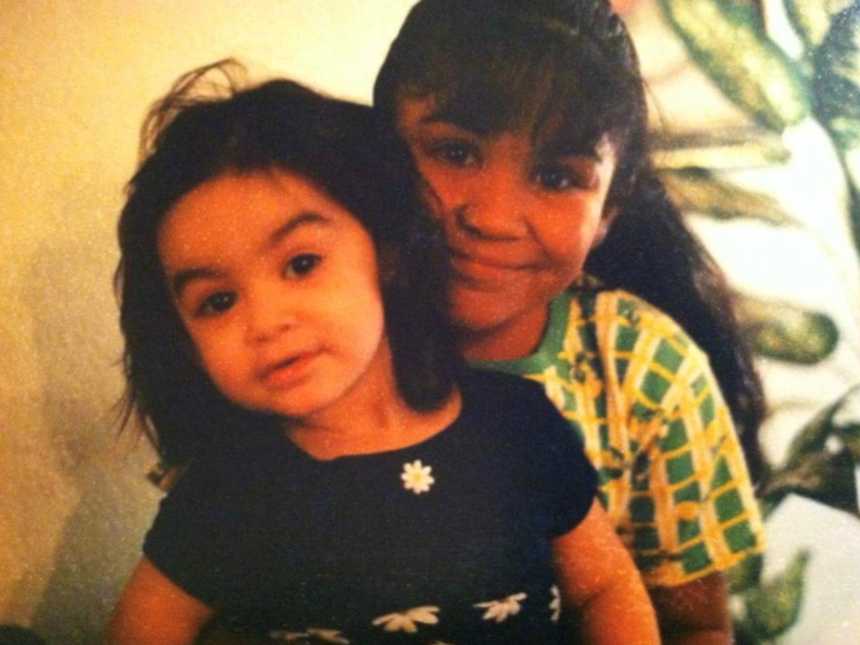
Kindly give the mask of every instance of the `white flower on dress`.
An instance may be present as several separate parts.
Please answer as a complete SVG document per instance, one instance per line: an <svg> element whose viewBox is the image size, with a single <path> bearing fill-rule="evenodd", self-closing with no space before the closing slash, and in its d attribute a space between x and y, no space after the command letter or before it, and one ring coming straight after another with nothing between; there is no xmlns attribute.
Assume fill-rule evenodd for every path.
<svg viewBox="0 0 860 645"><path fill-rule="evenodd" d="M350 641L344 637L339 630L315 628L309 628L304 632L292 632L285 630L276 630L270 631L268 635L270 639L298 643L305 643L316 642L331 643L337 645L349 645Z"/></svg>
<svg viewBox="0 0 860 645"><path fill-rule="evenodd" d="M560 618L561 608L561 601L559 588L555 585L552 585L551 590L552 599L549 605L549 608L551 612L551 622L558 622Z"/></svg>
<svg viewBox="0 0 860 645"><path fill-rule="evenodd" d="M520 603L527 598L527 593L520 592L499 600L478 603L473 605L473 607L487 609L483 615L483 620L493 620L497 623L503 622L510 616L518 614L522 608Z"/></svg>
<svg viewBox="0 0 860 645"><path fill-rule="evenodd" d="M308 634L312 637L323 642L339 645L349 645L350 641L341 634L340 630L313 628L308 628Z"/></svg>
<svg viewBox="0 0 860 645"><path fill-rule="evenodd" d="M429 491L431 486L435 481L431 474L432 466L423 466L421 460L416 460L411 463L404 464L404 469L401 478L404 483L404 488L413 492L417 495Z"/></svg>
<svg viewBox="0 0 860 645"><path fill-rule="evenodd" d="M437 624L439 619L435 614L439 612L441 608L434 606L421 606L401 612L397 612L384 615L377 618L372 621L373 626L384 625L384 630L388 632L403 631L414 634L417 630L416 622L431 625Z"/></svg>

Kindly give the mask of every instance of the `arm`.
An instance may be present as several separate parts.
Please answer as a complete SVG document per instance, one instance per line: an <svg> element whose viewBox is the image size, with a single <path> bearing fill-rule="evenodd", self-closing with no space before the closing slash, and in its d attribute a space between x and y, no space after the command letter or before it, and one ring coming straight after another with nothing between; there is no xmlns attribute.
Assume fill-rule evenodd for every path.
<svg viewBox="0 0 860 645"><path fill-rule="evenodd" d="M577 607L579 611L579 635L585 642L603 645L643 645L660 643L660 639L653 607L633 561L612 528L601 505L595 500L584 520L572 530L554 541L553 550L563 605Z"/></svg>
<svg viewBox="0 0 860 645"><path fill-rule="evenodd" d="M723 573L716 572L694 581L674 587L657 587L650 590L651 598L657 612L665 645L728 645L733 642L731 617L728 608L728 586Z"/></svg>
<svg viewBox="0 0 860 645"><path fill-rule="evenodd" d="M124 590L109 624L106 639L107 645L191 645L203 626L213 614L213 610L178 587L156 568L145 556L140 560Z"/></svg>

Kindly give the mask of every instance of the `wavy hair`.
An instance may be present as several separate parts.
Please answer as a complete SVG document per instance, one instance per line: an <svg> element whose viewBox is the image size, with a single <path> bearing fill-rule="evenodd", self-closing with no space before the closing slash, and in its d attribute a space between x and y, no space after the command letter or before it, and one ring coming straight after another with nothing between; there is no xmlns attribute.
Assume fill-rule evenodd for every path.
<svg viewBox="0 0 860 645"><path fill-rule="evenodd" d="M397 386L405 401L415 409L431 409L441 404L451 392L460 365L447 315L447 255L442 237L425 211L418 196L418 177L405 146L377 124L371 108L326 97L289 80L275 80L242 89L239 64L229 59L188 72L178 79L168 94L153 105L145 120L141 137L141 161L127 188L127 198L119 219L118 233L121 256L114 278L120 304L120 324L125 342L123 362L127 385L122 403L122 426L136 416L165 465L182 465L217 433L251 425L271 425L274 419L233 405L217 390L195 358L191 342L172 301L159 258L157 243L158 227L177 200L201 184L226 172L244 173L272 169L288 170L306 177L355 216L373 238L381 269L381 288Z"/></svg>
<svg viewBox="0 0 860 645"><path fill-rule="evenodd" d="M380 70L374 88L374 106L391 127L395 127L399 100L433 96L442 111L467 115L491 132L530 125L534 134L555 134L587 151L606 136L615 148L617 165L606 201L617 213L605 239L588 257L585 270L608 288L621 288L640 296L673 317L706 352L740 432L751 473L757 478L763 465L756 435L765 413L763 390L734 313L733 296L717 264L690 230L678 209L669 199L649 157L646 95L636 50L624 24L605 0L421 0L411 9Z"/></svg>

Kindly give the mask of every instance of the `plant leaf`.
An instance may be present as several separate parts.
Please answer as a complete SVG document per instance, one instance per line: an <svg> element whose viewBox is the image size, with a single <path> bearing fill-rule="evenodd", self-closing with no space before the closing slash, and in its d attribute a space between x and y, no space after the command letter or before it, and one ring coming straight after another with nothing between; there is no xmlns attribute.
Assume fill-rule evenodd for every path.
<svg viewBox="0 0 860 645"><path fill-rule="evenodd" d="M722 220L728 220L742 218L753 219L776 225L797 224L795 220L786 213L775 199L767 195L746 190L728 182L718 179L710 170L692 168L683 170L659 172L671 200L685 212L694 212Z"/></svg>
<svg viewBox="0 0 860 645"><path fill-rule="evenodd" d="M838 145L844 149L860 147L860 4L855 4L834 17L832 26L820 47L816 50L814 58L815 72L816 113L834 134Z"/></svg>
<svg viewBox="0 0 860 645"><path fill-rule="evenodd" d="M760 355L779 360L804 365L811 365L819 362L831 354L839 340L839 331L832 319L825 314L806 310L792 304L743 296L738 301L738 314L742 332L754 350Z"/></svg>
<svg viewBox="0 0 860 645"><path fill-rule="evenodd" d="M757 27L757 15L749 5L715 0L659 0L664 14L684 42L692 57L717 85L727 97L765 127L778 131L798 122L810 113L810 102L808 89L798 67L771 41Z"/></svg>
<svg viewBox="0 0 860 645"><path fill-rule="evenodd" d="M815 49L823 42L830 28L832 18L837 14L852 4L853 0L784 0L787 15L798 34L808 49Z"/></svg>
<svg viewBox="0 0 860 645"><path fill-rule="evenodd" d="M771 639L783 633L797 621L804 593L804 576L810 557L808 550L801 550L795 555L787 568L781 573L759 587L751 589L743 594L746 613L740 623L744 632L751 633L760 639Z"/></svg>
<svg viewBox="0 0 860 645"><path fill-rule="evenodd" d="M763 500L771 503L790 493L795 493L858 516L858 494L855 477L855 467L860 461L860 385L857 385L823 410L804 426L789 446L787 457L783 465L772 470L761 485L759 495Z"/></svg>
<svg viewBox="0 0 860 645"><path fill-rule="evenodd" d="M664 170L678 170L692 168L707 168L712 170L746 168L767 167L789 161L791 153L784 144L781 137L771 131L756 127L725 130L709 130L705 132L687 133L680 135L667 134L661 130L652 133L652 147L655 166Z"/></svg>
<svg viewBox="0 0 860 645"><path fill-rule="evenodd" d="M737 565L733 567L726 572L730 590L732 594L740 593L749 589L759 583L763 567L763 557L760 553L746 558Z"/></svg>

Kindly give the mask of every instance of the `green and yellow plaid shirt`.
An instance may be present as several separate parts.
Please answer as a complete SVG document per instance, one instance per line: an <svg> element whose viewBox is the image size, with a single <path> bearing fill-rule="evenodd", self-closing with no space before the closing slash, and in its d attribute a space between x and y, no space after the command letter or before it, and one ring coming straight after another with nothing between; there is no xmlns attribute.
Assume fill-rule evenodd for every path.
<svg viewBox="0 0 860 645"><path fill-rule="evenodd" d="M647 586L677 586L718 570L726 570L764 547L764 530L739 442L728 410L705 355L670 317L625 291L585 291L564 293L551 304L549 325L537 353L517 361L483 362L478 365L524 376L543 383L547 394L582 439L586 453L599 472L600 496L619 535L631 551Z"/></svg>

